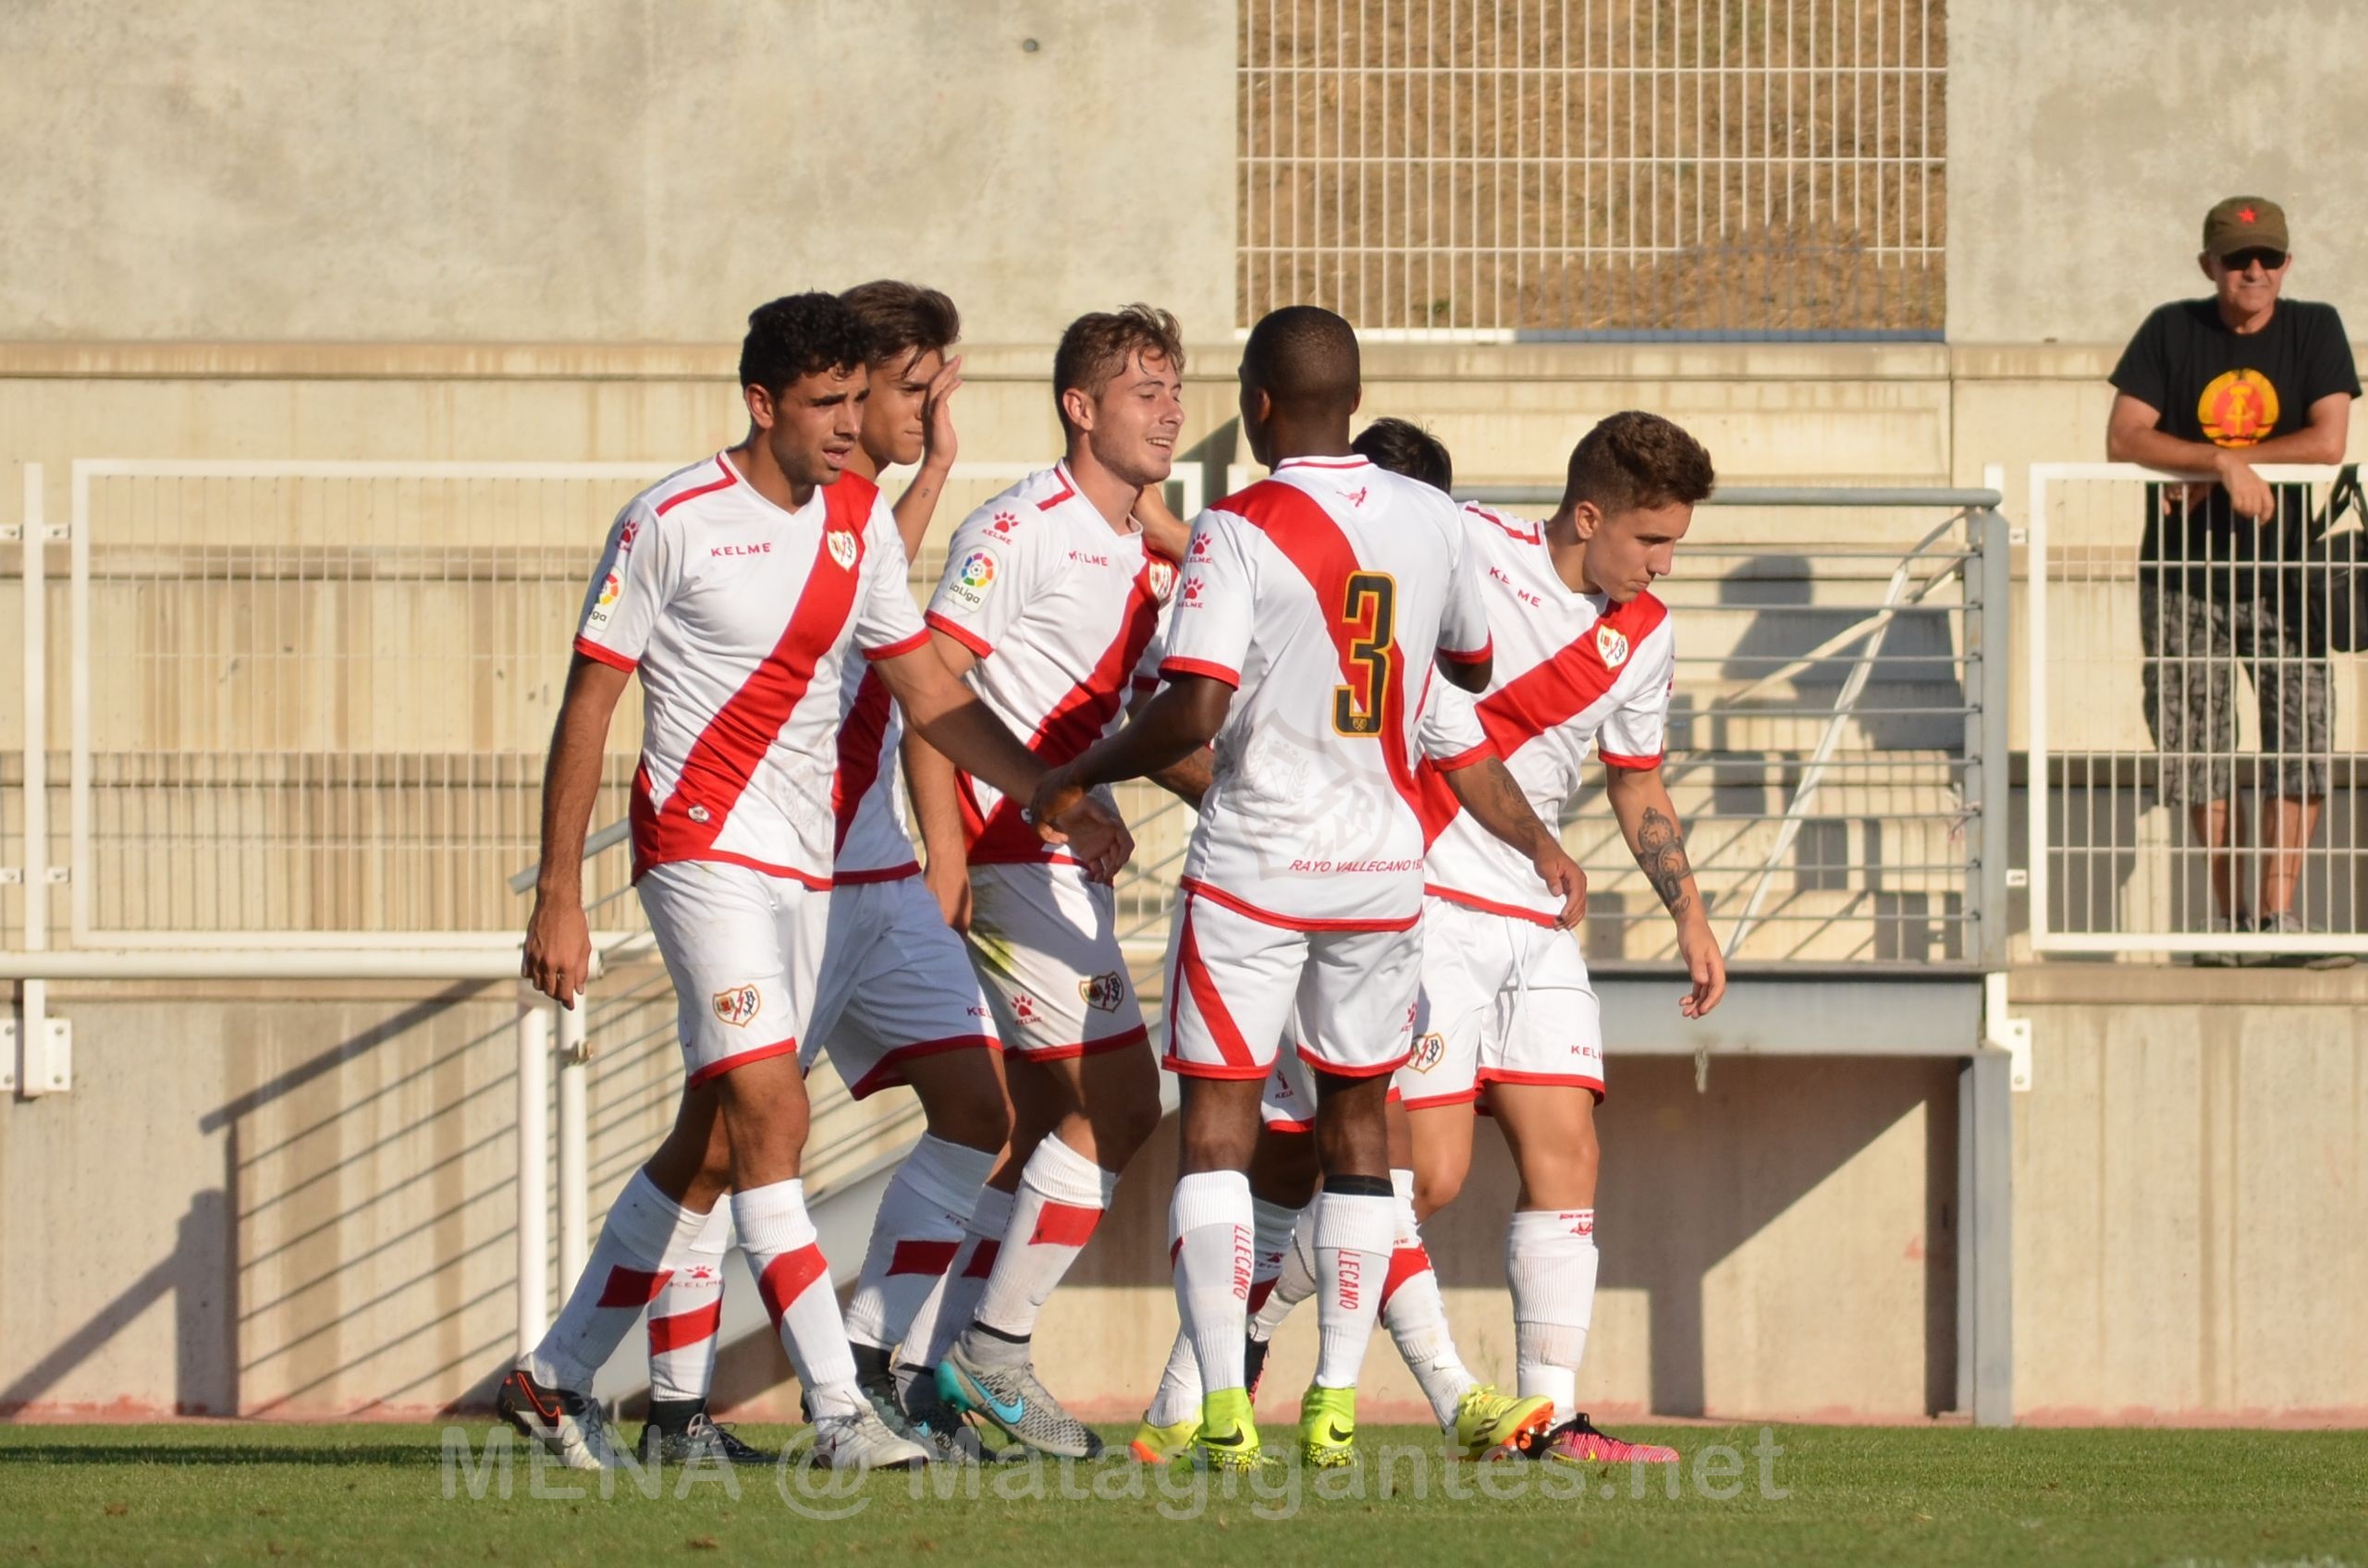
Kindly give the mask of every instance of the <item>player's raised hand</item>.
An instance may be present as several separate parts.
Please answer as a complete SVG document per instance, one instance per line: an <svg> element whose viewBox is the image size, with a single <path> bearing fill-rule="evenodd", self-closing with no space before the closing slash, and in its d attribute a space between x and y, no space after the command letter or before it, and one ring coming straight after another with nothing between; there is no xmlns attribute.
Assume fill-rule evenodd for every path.
<svg viewBox="0 0 2368 1568"><path fill-rule="evenodd" d="M951 408L951 397L963 386L961 378L962 356L957 356L946 361L931 382L923 400L924 463L950 466L956 459L959 443Z"/></svg>
<svg viewBox="0 0 2368 1568"><path fill-rule="evenodd" d="M521 974L537 990L572 1011L590 975L592 950L587 921L580 902L571 899L548 902L538 897L524 938Z"/></svg>
<svg viewBox="0 0 2368 1568"><path fill-rule="evenodd" d="M1690 992L1680 1000L1680 1014L1688 1019L1703 1018L1718 1005L1726 988L1725 960L1706 919L1696 918L1680 925L1678 949L1693 984Z"/></svg>
<svg viewBox="0 0 2368 1568"><path fill-rule="evenodd" d="M1587 899L1587 881L1583 871L1557 840L1548 839L1533 858L1533 866L1550 891L1564 900L1564 907L1556 920L1557 928L1567 930L1576 926L1584 916Z"/></svg>

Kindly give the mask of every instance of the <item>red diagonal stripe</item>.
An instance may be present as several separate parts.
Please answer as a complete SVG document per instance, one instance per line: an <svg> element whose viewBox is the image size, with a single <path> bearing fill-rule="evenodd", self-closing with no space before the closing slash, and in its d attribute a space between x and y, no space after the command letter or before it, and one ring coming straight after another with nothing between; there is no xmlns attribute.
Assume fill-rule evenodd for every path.
<svg viewBox="0 0 2368 1568"><path fill-rule="evenodd" d="M653 1355L700 1343L715 1335L718 1330L722 1303L719 1296L705 1305L684 1313L661 1317L654 1317L649 1321L649 1348Z"/></svg>
<svg viewBox="0 0 2368 1568"><path fill-rule="evenodd" d="M1136 574L1120 628L1090 670L1052 706L1027 742L1028 750L1049 766L1073 760L1098 739L1123 705L1135 670L1156 628L1159 604L1149 584L1148 557ZM1005 798L982 820L964 790L962 802L970 848L1018 851L1029 859L1042 852L1041 839L1020 815L1025 802Z"/></svg>
<svg viewBox="0 0 2368 1568"><path fill-rule="evenodd" d="M901 1240L894 1244L887 1273L891 1276L903 1275L939 1276L947 1272L960 1246L959 1241Z"/></svg>
<svg viewBox="0 0 2368 1568"><path fill-rule="evenodd" d="M1081 1247L1090 1239L1103 1213L1100 1207L1047 1202L1043 1207L1029 1240L1029 1245L1049 1244Z"/></svg>
<svg viewBox="0 0 2368 1568"><path fill-rule="evenodd" d="M892 710L892 699L877 670L867 668L841 726L837 743L838 764L833 781L834 851L843 848L862 802L880 777L884 761L884 743Z"/></svg>
<svg viewBox="0 0 2368 1568"><path fill-rule="evenodd" d="M827 1276L828 1265L817 1244L811 1244L779 1255L765 1268L759 1279L760 1296L770 1319L778 1329L785 1310L816 1280Z"/></svg>
<svg viewBox="0 0 2368 1568"><path fill-rule="evenodd" d="M1477 704L1483 727L1506 760L1527 741L1564 722L1601 699L1616 680L1616 672L1604 665L1598 644L1597 631L1606 626L1626 635L1633 653L1666 617L1666 607L1651 594L1642 594L1617 607L1557 653L1491 692Z"/></svg>
<svg viewBox="0 0 2368 1568"><path fill-rule="evenodd" d="M1369 629L1341 621L1349 576L1364 569L1350 540L1317 500L1291 484L1270 479L1253 485L1224 503L1224 508L1261 530L1308 582L1335 650L1344 682L1360 690L1369 675L1368 668L1352 656L1352 643ZM1381 719L1378 736L1391 780L1410 809L1417 805L1417 789L1407 746L1407 710L1404 677L1405 653L1393 628L1386 675L1378 708Z"/></svg>
<svg viewBox="0 0 2368 1568"><path fill-rule="evenodd" d="M600 1308L641 1308L653 1302L671 1275L671 1269L647 1271L616 1266L611 1268L597 1304Z"/></svg>
<svg viewBox="0 0 2368 1568"><path fill-rule="evenodd" d="M985 1279L990 1275L1000 1249L1000 1240L981 1240L963 1272L963 1279Z"/></svg>
<svg viewBox="0 0 2368 1568"><path fill-rule="evenodd" d="M1270 1278L1262 1280L1254 1280L1250 1286L1246 1301L1247 1311L1253 1315L1260 1311L1280 1280Z"/></svg>
<svg viewBox="0 0 2368 1568"><path fill-rule="evenodd" d="M1228 1066L1248 1068L1257 1064L1200 955L1192 922L1196 900L1186 897L1182 916L1184 923L1178 940L1178 964L1184 983L1181 989L1189 996ZM1171 996L1177 995L1177 988L1172 987Z"/></svg>
<svg viewBox="0 0 2368 1568"><path fill-rule="evenodd" d="M852 612L862 570L864 530L869 508L866 498L835 484L825 490L825 521L806 584L778 644L718 711L693 744L666 805L654 809L637 789L631 810L637 861L643 865L694 856L711 848L756 769L810 686L817 667L837 646ZM840 527L853 530L859 548L853 565L842 569L828 551L829 534ZM693 821L688 814L693 806L705 809L706 821Z"/></svg>

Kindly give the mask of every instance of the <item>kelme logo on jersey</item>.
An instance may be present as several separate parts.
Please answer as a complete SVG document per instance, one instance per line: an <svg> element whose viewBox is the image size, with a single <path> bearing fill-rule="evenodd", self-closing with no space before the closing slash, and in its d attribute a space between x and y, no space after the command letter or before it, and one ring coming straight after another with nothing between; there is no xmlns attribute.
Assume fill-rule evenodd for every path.
<svg viewBox="0 0 2368 1568"><path fill-rule="evenodd" d="M980 608L988 593L997 579L1000 570L999 558L992 550L983 547L973 550L965 556L947 584L948 597L972 610Z"/></svg>
<svg viewBox="0 0 2368 1568"><path fill-rule="evenodd" d="M1443 1058L1444 1044L1442 1033L1434 1031L1425 1033L1417 1037L1407 1064L1417 1072L1426 1073L1432 1071Z"/></svg>
<svg viewBox="0 0 2368 1568"><path fill-rule="evenodd" d="M826 543L831 556L842 570L853 570L859 551L858 542L851 531L833 529L826 533Z"/></svg>
<svg viewBox="0 0 2368 1568"><path fill-rule="evenodd" d="M1627 661L1630 652L1630 645L1625 634L1607 625L1599 624L1596 630L1596 644L1602 662L1608 669L1616 670Z"/></svg>
<svg viewBox="0 0 2368 1568"><path fill-rule="evenodd" d="M1078 986L1081 998L1097 1011L1114 1012L1126 995L1124 976L1116 971L1080 980Z"/></svg>
<svg viewBox="0 0 2368 1568"><path fill-rule="evenodd" d="M757 1016L761 1010L762 997L760 990L753 985L742 985L716 993L712 999L712 1005L718 1019L734 1027L743 1027Z"/></svg>

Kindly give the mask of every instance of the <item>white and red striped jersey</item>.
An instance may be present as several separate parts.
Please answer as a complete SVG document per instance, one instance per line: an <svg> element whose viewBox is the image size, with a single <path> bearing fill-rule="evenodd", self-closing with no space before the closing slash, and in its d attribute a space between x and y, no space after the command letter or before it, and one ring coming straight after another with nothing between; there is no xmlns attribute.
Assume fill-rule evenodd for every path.
<svg viewBox="0 0 2368 1568"><path fill-rule="evenodd" d="M838 760L832 789L834 821L834 881L844 884L895 880L919 872L897 784L897 759L904 729L901 709L860 647L851 646L842 662ZM866 489L877 494L875 483L850 472L834 483L833 490L849 490L850 500Z"/></svg>
<svg viewBox="0 0 2368 1568"><path fill-rule="evenodd" d="M827 889L832 879L842 659L851 644L875 659L923 647L926 634L906 584L905 557L891 517L873 487L822 486L795 512L767 502L722 454L669 476L632 499L617 518L587 595L574 644L579 653L641 676L645 733L629 810L636 876L671 861L726 861Z"/></svg>
<svg viewBox="0 0 2368 1568"><path fill-rule="evenodd" d="M1578 791L1590 748L1613 767L1656 768L1663 761L1675 666L1674 633L1666 606L1648 591L1623 605L1571 589L1555 570L1540 525L1467 504L1463 514L1493 638L1494 662L1490 687L1477 703L1481 726L1541 820L1552 827ZM1431 841L1425 874L1429 893L1467 906L1552 925L1561 901L1543 888L1527 859L1463 815L1439 780L1425 778L1425 807Z"/></svg>
<svg viewBox="0 0 2368 1568"><path fill-rule="evenodd" d="M946 570L928 606L926 623L969 649L979 660L966 678L981 700L1049 766L1068 762L1118 724L1136 676L1156 669L1161 625L1178 577L1176 564L1148 547L1140 532L1119 533L1076 488L1064 463L1032 474L970 514L951 535ZM959 791L971 864L988 864L1069 859L1065 851L1045 844L1023 816L1025 802L1006 799L988 782L962 774Z"/></svg>
<svg viewBox="0 0 2368 1568"><path fill-rule="evenodd" d="M1487 630L1454 504L1439 492L1356 458L1284 459L1268 479L1216 504L1196 522L1161 673L1211 677L1238 688L1217 741L1213 775L1183 868L1192 890L1260 920L1297 929L1405 929L1419 916L1424 832L1416 807L1418 741L1435 650L1444 645L1475 659L1489 653Z"/></svg>

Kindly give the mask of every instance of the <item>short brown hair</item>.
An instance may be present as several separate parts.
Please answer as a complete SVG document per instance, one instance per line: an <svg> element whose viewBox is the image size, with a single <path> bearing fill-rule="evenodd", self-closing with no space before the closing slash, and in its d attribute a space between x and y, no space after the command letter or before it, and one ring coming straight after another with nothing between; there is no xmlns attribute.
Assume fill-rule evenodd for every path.
<svg viewBox="0 0 2368 1568"><path fill-rule="evenodd" d="M867 365L906 361L931 350L941 352L960 338L960 316L947 294L902 281L880 279L846 289L840 298L855 314L865 337Z"/></svg>
<svg viewBox="0 0 2368 1568"><path fill-rule="evenodd" d="M1063 331L1053 363L1053 385L1057 409L1065 391L1075 387L1097 398L1136 354L1161 356L1181 375L1185 362L1179 323L1170 312L1138 301L1115 312L1088 313L1076 319ZM1060 414L1065 430L1069 422L1064 409Z"/></svg>
<svg viewBox="0 0 2368 1568"><path fill-rule="evenodd" d="M1605 516L1678 503L1696 504L1710 495L1717 481L1709 453L1694 437L1671 421L1647 411L1628 410L1609 415L1580 439L1571 454L1562 508L1566 510L1581 501L1592 502Z"/></svg>

